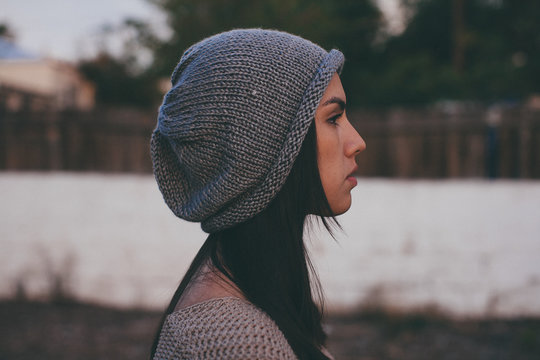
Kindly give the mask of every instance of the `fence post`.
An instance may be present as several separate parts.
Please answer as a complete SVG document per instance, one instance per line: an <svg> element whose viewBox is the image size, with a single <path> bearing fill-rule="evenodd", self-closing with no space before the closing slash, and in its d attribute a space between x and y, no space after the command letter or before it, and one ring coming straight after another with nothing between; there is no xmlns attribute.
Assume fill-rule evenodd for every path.
<svg viewBox="0 0 540 360"><path fill-rule="evenodd" d="M447 138L446 147L446 155L447 159L446 166L447 164L446 173L446 177L458 177L460 174L460 167L459 140L459 136L455 127L451 125L448 127L446 127L447 132L446 134Z"/></svg>
<svg viewBox="0 0 540 360"><path fill-rule="evenodd" d="M502 120L502 112L500 108L496 107L492 107L487 110L486 119L487 126L486 147L486 166L487 174L488 178L493 179L498 178L499 155L498 157L499 140L498 135L499 126Z"/></svg>
<svg viewBox="0 0 540 360"><path fill-rule="evenodd" d="M531 164L530 164L531 138L531 131L530 120L531 112L527 111L522 114L518 127L519 145L518 152L519 150L519 165L518 170L519 172L518 177L523 178L531 178L532 172L531 174L530 168Z"/></svg>
<svg viewBox="0 0 540 360"><path fill-rule="evenodd" d="M58 170L62 169L62 158L60 142L61 140L59 126L61 114L62 113L56 112L48 114L46 124L46 133L48 160L48 170Z"/></svg>

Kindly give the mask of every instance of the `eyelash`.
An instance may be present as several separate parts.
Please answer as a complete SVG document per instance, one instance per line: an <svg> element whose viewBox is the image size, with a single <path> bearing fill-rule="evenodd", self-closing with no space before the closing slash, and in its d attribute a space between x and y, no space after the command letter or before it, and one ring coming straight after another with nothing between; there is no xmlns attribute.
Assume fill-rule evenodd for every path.
<svg viewBox="0 0 540 360"><path fill-rule="evenodd" d="M337 126L338 124L337 125L337 120L344 114L342 113L339 114L334 116L328 119L328 122L333 125Z"/></svg>

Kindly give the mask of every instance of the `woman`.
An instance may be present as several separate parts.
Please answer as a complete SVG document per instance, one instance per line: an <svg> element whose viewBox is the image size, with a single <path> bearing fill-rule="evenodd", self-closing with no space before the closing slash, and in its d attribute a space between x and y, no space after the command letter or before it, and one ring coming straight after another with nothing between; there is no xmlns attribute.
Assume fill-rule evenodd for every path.
<svg viewBox="0 0 540 360"><path fill-rule="evenodd" d="M283 32L251 29L225 32L206 39L194 45L184 53L172 76L172 88L165 97L159 113L158 124L152 136L151 147L155 176L166 203L179 218L199 222L209 235L180 284L166 312L152 351L153 359L325 359L330 358L324 348L325 335L321 326L321 311L312 296L312 283L319 290L303 241L304 223L308 214L320 215L325 226L329 229L326 219L347 211L351 203L350 191L356 184L353 174L356 169L355 156L365 148L365 143L348 121L345 112L346 98L338 76L345 60L338 50L327 52L311 42Z"/></svg>

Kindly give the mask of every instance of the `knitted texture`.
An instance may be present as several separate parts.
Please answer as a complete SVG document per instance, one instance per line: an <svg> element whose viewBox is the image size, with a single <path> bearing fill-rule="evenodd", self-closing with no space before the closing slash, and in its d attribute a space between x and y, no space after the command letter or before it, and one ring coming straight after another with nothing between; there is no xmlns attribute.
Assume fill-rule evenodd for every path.
<svg viewBox="0 0 540 360"><path fill-rule="evenodd" d="M253 305L237 298L222 298L211 300L188 307L172 313L167 317L161 332L157 349L154 360L177 359L284 359L296 359L295 355L284 336L275 323L262 311Z"/></svg>
<svg viewBox="0 0 540 360"><path fill-rule="evenodd" d="M190 47L183 55L172 76L172 88L165 96L159 112L158 123L151 140L151 152L156 180L167 204L178 217L191 221L202 222L202 229L207 232L213 232L230 227L251 218L265 208L282 187L294 163L320 100L334 73L340 72L344 61L343 55L337 49L327 52L317 45L297 36L273 30L250 29L225 32L206 39Z"/></svg>

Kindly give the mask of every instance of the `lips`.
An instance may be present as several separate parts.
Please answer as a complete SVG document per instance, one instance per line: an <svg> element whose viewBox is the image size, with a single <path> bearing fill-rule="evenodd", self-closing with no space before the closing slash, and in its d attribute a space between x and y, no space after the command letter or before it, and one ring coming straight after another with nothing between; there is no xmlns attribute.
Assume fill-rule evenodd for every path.
<svg viewBox="0 0 540 360"><path fill-rule="evenodd" d="M354 176L354 173L357 171L358 167L359 166L355 166L351 172L347 177L346 180L352 184L352 187L355 187L357 184L357 180Z"/></svg>
<svg viewBox="0 0 540 360"><path fill-rule="evenodd" d="M346 178L353 177L354 179L354 175L358 169L358 167L359 166L355 165L352 171L348 174Z"/></svg>

